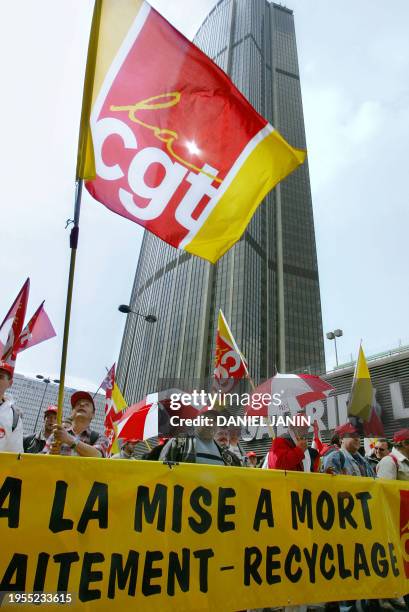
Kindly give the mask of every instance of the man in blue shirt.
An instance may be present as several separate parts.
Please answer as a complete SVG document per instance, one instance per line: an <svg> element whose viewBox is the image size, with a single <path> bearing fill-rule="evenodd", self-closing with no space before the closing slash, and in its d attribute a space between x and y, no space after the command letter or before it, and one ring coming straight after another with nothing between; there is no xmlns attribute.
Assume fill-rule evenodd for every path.
<svg viewBox="0 0 409 612"><path fill-rule="evenodd" d="M341 442L341 449L333 451L323 457L323 471L328 473L349 475L352 476L359 476L374 477L375 475L373 470L367 459L361 456L359 452L360 444L360 436L358 430L349 422L339 426L335 430L339 435Z"/></svg>

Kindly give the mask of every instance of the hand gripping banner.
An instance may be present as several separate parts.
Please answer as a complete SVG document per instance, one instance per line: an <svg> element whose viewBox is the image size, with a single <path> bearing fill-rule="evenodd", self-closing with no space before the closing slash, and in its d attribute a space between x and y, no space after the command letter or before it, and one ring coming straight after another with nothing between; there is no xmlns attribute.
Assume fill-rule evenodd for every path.
<svg viewBox="0 0 409 612"><path fill-rule="evenodd" d="M146 3L139 0L97 0L91 34L81 127L77 177L88 179L86 186L91 195L111 210L143 226L171 245L215 262L240 238L260 202L275 185L305 160L305 152L292 148L269 123L256 112L223 71Z"/></svg>

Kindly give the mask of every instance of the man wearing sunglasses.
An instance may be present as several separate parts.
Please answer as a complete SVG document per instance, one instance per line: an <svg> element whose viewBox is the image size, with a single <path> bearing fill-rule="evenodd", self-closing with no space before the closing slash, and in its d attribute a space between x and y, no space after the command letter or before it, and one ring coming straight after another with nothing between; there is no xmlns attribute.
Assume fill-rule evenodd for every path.
<svg viewBox="0 0 409 612"><path fill-rule="evenodd" d="M378 463L391 452L392 446L388 440L384 438L378 438L373 450L373 454L367 457L370 464L374 471L376 471Z"/></svg>
<svg viewBox="0 0 409 612"><path fill-rule="evenodd" d="M394 434L393 443L393 449L389 454L382 458L377 467L377 474L378 478L382 478L394 480L409 480L409 429L407 428L398 431Z"/></svg>

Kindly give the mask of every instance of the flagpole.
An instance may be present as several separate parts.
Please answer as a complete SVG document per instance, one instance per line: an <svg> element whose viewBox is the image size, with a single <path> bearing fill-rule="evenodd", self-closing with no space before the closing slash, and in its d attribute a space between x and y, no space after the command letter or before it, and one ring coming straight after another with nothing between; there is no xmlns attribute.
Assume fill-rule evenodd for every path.
<svg viewBox="0 0 409 612"><path fill-rule="evenodd" d="M60 371L60 382L58 396L57 424L61 424L62 420L63 405L64 397L65 379L68 345L73 288L76 258L79 234L79 224L83 179L79 178L76 183L75 205L74 212L74 224L70 233L70 247L71 251L68 283L66 303L64 329L62 351Z"/></svg>
<svg viewBox="0 0 409 612"><path fill-rule="evenodd" d="M91 26L84 83L79 135L76 174L76 185L74 215L74 220L70 235L70 247L71 251L65 315L64 330L60 374L60 383L58 397L57 423L61 425L63 407L65 378L71 310L74 276L79 234L79 225L83 180L95 176L95 163L92 146L92 140L90 130L90 116L94 82L102 4L102 0L95 0Z"/></svg>

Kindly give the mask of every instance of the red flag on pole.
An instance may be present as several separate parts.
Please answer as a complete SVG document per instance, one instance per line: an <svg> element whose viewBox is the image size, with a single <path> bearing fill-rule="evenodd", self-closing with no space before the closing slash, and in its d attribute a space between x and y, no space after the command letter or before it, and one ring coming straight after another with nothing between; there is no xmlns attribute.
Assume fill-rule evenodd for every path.
<svg viewBox="0 0 409 612"><path fill-rule="evenodd" d="M216 64L146 3L139 0L127 0L125 9L117 0L103 0L96 3L90 41L90 60L88 64L78 157L77 176L88 180L86 186L93 197L114 212L140 225L175 247L215 262L240 238L259 204L271 189L305 160L305 152L291 147L268 121L259 115L228 77Z"/></svg>
<svg viewBox="0 0 409 612"><path fill-rule="evenodd" d="M48 316L44 308L44 300L26 326L20 335L18 344L15 351L16 353L21 352L44 341L56 336L56 333Z"/></svg>
<svg viewBox="0 0 409 612"><path fill-rule="evenodd" d="M30 285L30 280L28 277L5 318L0 326L0 361L7 363L13 370L15 365L16 350L18 345L21 332L23 328L26 311Z"/></svg>
<svg viewBox="0 0 409 612"><path fill-rule="evenodd" d="M108 450L110 452L116 452L120 449L113 446L117 447L117 434L115 424L121 417L126 406L126 403L115 381L116 371L116 364L114 363L101 384L101 388L105 390L106 395L105 414L104 424L106 437L108 438L110 442Z"/></svg>
<svg viewBox="0 0 409 612"><path fill-rule="evenodd" d="M312 448L314 448L321 454L322 448L323 450L324 445L320 437L319 431L318 422L317 420L314 420L313 427L313 437Z"/></svg>
<svg viewBox="0 0 409 612"><path fill-rule="evenodd" d="M101 389L105 391L110 390L112 391L115 381L115 369L116 363L114 363L110 370L107 373L103 381L100 386Z"/></svg>

